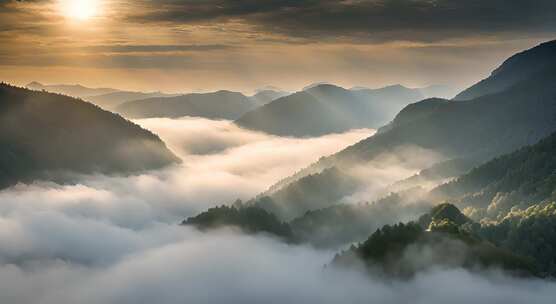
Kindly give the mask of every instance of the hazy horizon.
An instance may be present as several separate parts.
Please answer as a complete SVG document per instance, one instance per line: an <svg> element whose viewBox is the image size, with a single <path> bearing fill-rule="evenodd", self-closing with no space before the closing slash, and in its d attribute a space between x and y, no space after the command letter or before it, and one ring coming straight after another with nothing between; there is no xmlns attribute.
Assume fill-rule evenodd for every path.
<svg viewBox="0 0 556 304"><path fill-rule="evenodd" d="M555 36L556 31L554 2L545 0L532 3L524 1L476 1L470 4L452 0L432 1L273 1L269 2L213 0L201 2L194 1L62 0L1 0L0 8L0 79L20 86L32 81L48 83L77 83L91 87L113 87L129 90L177 92L227 90L250 92L262 86L273 85L293 92L307 84L325 81L346 87L359 86L379 87L392 84L421 87L433 84L444 84L461 89L487 76L499 62L517 51L528 48ZM298 15L304 22L291 17Z"/></svg>

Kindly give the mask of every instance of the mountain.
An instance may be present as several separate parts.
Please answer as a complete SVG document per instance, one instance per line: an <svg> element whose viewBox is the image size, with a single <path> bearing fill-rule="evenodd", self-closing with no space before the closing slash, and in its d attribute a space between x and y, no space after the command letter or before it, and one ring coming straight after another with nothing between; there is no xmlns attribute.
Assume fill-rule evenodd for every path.
<svg viewBox="0 0 556 304"><path fill-rule="evenodd" d="M165 97L144 99L126 102L116 107L115 111L127 117L134 118L169 117L173 118L185 116L196 116L214 119L236 119L257 106L249 98L240 93L227 91L220 91L211 93L196 93L173 97Z"/></svg>
<svg viewBox="0 0 556 304"><path fill-rule="evenodd" d="M410 89L397 85L374 90L369 89L357 90L348 90L334 85L322 84L275 100L265 105L247 113L234 122L239 126L276 135L301 137L308 136L318 136L331 133L337 133L356 128L377 128L391 120L398 111L408 104L423 98L418 90Z"/></svg>
<svg viewBox="0 0 556 304"><path fill-rule="evenodd" d="M61 94L83 99L104 109L112 111L118 106L124 102L159 97L172 97L177 95L175 94L166 94L159 92L149 92L149 93L129 91L125 91L109 88L90 88L79 85L66 85L62 84L58 85L46 85L36 82L31 82L25 87L32 90L43 91Z"/></svg>
<svg viewBox="0 0 556 304"><path fill-rule="evenodd" d="M33 90L42 91L42 90L54 93L62 94L79 98L81 98L118 92L120 90L109 88L90 88L79 85L67 85L63 84L55 85L45 85L35 81L26 85L26 88Z"/></svg>
<svg viewBox="0 0 556 304"><path fill-rule="evenodd" d="M314 175L309 175L302 178L296 183L294 183L267 195L263 195L245 203L251 205L259 207L269 211L276 215L283 220L290 220L308 211L322 208L332 205L328 202L337 202L345 193L336 191L339 187L348 191L354 191L358 185L357 181L336 168L331 168Z"/></svg>
<svg viewBox="0 0 556 304"><path fill-rule="evenodd" d="M229 207L225 206L209 208L207 211L201 213L195 217L191 217L183 221L181 225L187 225L195 227L202 231L227 227L235 227L240 229L244 232L252 234L264 233L276 236L288 242L294 241L294 236L288 224L280 222L274 215L260 208L255 207L233 206Z"/></svg>
<svg viewBox="0 0 556 304"><path fill-rule="evenodd" d="M484 225L474 225L470 228L482 238L489 241L498 246L506 248L517 254L533 259L540 276L545 277L549 276L556 277L556 203L552 201L544 203L535 204L525 209L515 208L499 221L494 223L488 223Z"/></svg>
<svg viewBox="0 0 556 304"><path fill-rule="evenodd" d="M474 215L476 219L488 218L494 220L502 218L515 207L526 208L534 204L552 200L556 202L556 133L552 134L534 145L522 148L512 153L498 157L478 167L450 182L437 187L431 191L430 199L437 201L449 201L463 208L467 208L468 212Z"/></svg>
<svg viewBox="0 0 556 304"><path fill-rule="evenodd" d="M503 155L481 165L453 180L428 191L422 188L413 188L389 195L373 202L353 205L341 204L308 211L290 222L292 229L303 240L322 247L335 247L361 240L362 234L368 234L378 226L407 219L407 215L418 214L429 205L440 204L430 211L431 218L421 218L418 223L427 228L432 220L447 218L459 225L469 222L471 218L477 222L494 223L503 221L513 214L526 209L556 201L556 132L533 146L528 146L511 153ZM295 183L286 187L280 191L293 192L286 190L299 184ZM325 189L330 192L332 183L329 179ZM463 209L468 216L463 216L455 206ZM305 201L300 194L296 201Z"/></svg>
<svg viewBox="0 0 556 304"><path fill-rule="evenodd" d="M300 241L309 243L315 247L336 249L344 247L352 243L364 241L372 232L384 225L413 219L415 214L422 214L430 208L430 203L419 200L424 191L418 188L392 194L371 203L367 202L355 204L338 204L320 209L307 211L302 215L290 221L289 223L294 233Z"/></svg>
<svg viewBox="0 0 556 304"><path fill-rule="evenodd" d="M5 84L0 84L0 187L5 187L18 182L28 182L39 178L56 179L65 172L88 173L121 174L131 173L143 170L159 168L179 161L157 136L124 119L119 116L100 109L96 106L67 96L18 88Z"/></svg>
<svg viewBox="0 0 556 304"><path fill-rule="evenodd" d="M556 67L556 41L549 41L531 49L517 54L508 59L498 68L492 72L490 76L457 95L454 100L468 100L489 94L501 92L543 70Z"/></svg>
<svg viewBox="0 0 556 304"><path fill-rule="evenodd" d="M174 94L166 94L159 92L144 93L144 92L119 91L100 95L88 96L84 97L85 100L94 104L104 109L108 110L113 111L120 105L126 102L151 98L164 97L170 97L177 96Z"/></svg>
<svg viewBox="0 0 556 304"><path fill-rule="evenodd" d="M285 96L290 95L290 93L284 91L268 90L262 90L258 92L254 95L250 97L249 97L252 102L258 106L262 106L267 104L274 100Z"/></svg>
<svg viewBox="0 0 556 304"><path fill-rule="evenodd" d="M462 225L452 222L449 216L428 224L429 230L415 222L403 223L391 226L387 225L376 231L365 241L337 255L332 262L333 266L363 268L370 272L392 277L409 278L420 272L437 268L465 268L471 271L475 271L490 268L499 268L511 273L519 275L538 275L535 265L530 259L517 255L506 249L498 247L463 229ZM431 218L433 214L429 214L422 217ZM449 208L459 212L455 206Z"/></svg>
<svg viewBox="0 0 556 304"><path fill-rule="evenodd" d="M395 155L410 146L412 152L401 157L397 165L402 165L425 156L431 151L439 155L442 161L461 159L468 160L466 167L475 166L497 156L537 142L556 130L556 66L550 64L552 58L556 58L556 52L548 60L545 51L539 60L547 60L546 67L532 74L503 91L468 100L456 102L437 98L423 100L405 107L390 124L380 129L376 134L353 145L331 156L322 158L316 163L271 187L264 195L268 196L281 189L296 189L296 183L306 176L311 176L311 187L337 193L335 198L350 195L353 190L344 187L342 183L332 181L329 176L320 176L323 170L336 167L344 174L349 174L354 167L368 166L372 163L381 162L383 155ZM337 203L332 201L321 201L322 208ZM287 202L289 204L305 204L300 200ZM553 51L552 43L542 45ZM345 176L338 176L339 181L350 178ZM533 54L539 53L538 47L532 50ZM521 56L531 57L526 51Z"/></svg>
<svg viewBox="0 0 556 304"><path fill-rule="evenodd" d="M333 84L328 82L322 81L320 82L318 82L312 83L304 87L303 87L301 91L306 91L314 88L320 86L325 85L333 85Z"/></svg>

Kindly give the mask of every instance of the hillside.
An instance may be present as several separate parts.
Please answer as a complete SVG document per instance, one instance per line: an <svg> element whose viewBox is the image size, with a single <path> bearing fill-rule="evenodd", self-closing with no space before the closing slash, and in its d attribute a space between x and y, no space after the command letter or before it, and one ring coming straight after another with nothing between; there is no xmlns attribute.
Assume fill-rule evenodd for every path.
<svg viewBox="0 0 556 304"><path fill-rule="evenodd" d="M530 275L537 274L533 261L487 242L477 236L462 229L461 225L454 222L450 216L439 218L429 224L427 229L419 224L412 222L405 224L401 223L393 226L387 225L377 230L365 241L337 255L332 262L332 266L350 267L359 268L364 267L367 271L388 276L407 278L413 276L419 272L429 270L435 267L448 268L465 268L475 272L488 268L499 268L511 273L519 275ZM432 218L432 214L422 216ZM455 217L464 216L456 213ZM460 211L451 206L457 213Z"/></svg>
<svg viewBox="0 0 556 304"><path fill-rule="evenodd" d="M255 104L248 98L241 93L226 91L219 91L211 93L200 93L171 97L151 98L126 102L116 107L115 111L127 117L132 118L167 117L173 118L187 116L196 116L214 119L236 119L248 111L254 108Z"/></svg>
<svg viewBox="0 0 556 304"><path fill-rule="evenodd" d="M431 191L431 198L438 200L448 200L462 207L467 207L476 217L497 219L504 216L514 207L519 206L525 208L533 204L556 199L556 132L534 145L525 147L512 153L498 157L472 170L468 173L447 184L442 185Z"/></svg>
<svg viewBox="0 0 556 304"><path fill-rule="evenodd" d="M421 214L427 211L431 205L427 202L422 202L417 199L425 192L421 189L416 188L397 193L393 193L376 201L356 204L341 204L309 211L291 221L290 225L295 234L300 240L321 248L340 248L355 242L362 242L375 230L385 225L397 222L413 220L415 214Z"/></svg>
<svg viewBox="0 0 556 304"><path fill-rule="evenodd" d="M556 132L536 144L496 158L478 167L450 182L441 185L429 191L419 188L414 188L389 195L370 204L346 205L337 205L307 212L291 222L292 228L301 238L316 245L325 247L336 246L360 240L362 233L370 233L370 229L376 229L377 225L381 225L402 220L409 214L417 214L432 204L441 204L430 212L432 219L421 218L418 222L434 220L437 216L444 217L448 214L459 214L454 210L453 203L461 208L475 221L488 223L504 221L516 208L521 210L556 200ZM469 221L468 217L457 216L451 220L460 225ZM330 180L326 189L330 189Z"/></svg>
<svg viewBox="0 0 556 304"><path fill-rule="evenodd" d="M380 155L391 155L406 147L411 147L413 152L411 157L402 156L401 161L407 162L424 156L427 150L441 155L443 161L458 159L464 159L465 169L480 164L494 157L534 143L556 131L556 67L547 64L545 68L520 81L504 91L487 95L471 100L455 102L438 98L425 100L405 107L390 124L381 129L374 135L351 146L329 157L323 158L316 163L271 187L266 195L292 185L305 176L312 175L312 183L316 189L326 187L327 191L345 195L349 195L349 189L344 189L341 182L336 183L327 178L320 181L318 173L325 169L335 167L345 174L349 174L351 167L367 165L369 162L380 161ZM329 206L336 202L322 201L322 207Z"/></svg>
<svg viewBox="0 0 556 304"><path fill-rule="evenodd" d="M79 173L104 173L108 174L129 173L149 169L159 168L179 161L156 135L118 116L80 100L57 94L33 91L15 87L5 84L0 84L0 163L0 187L5 187L20 181L29 181L39 178L57 178L57 173L71 171Z"/></svg>
<svg viewBox="0 0 556 304"><path fill-rule="evenodd" d="M468 100L489 94L500 92L544 69L550 67L554 68L556 65L556 41L549 41L529 50L516 54L508 59L487 78L458 94L454 99L457 100Z"/></svg>
<svg viewBox="0 0 556 304"><path fill-rule="evenodd" d="M358 186L358 182L343 172L335 168L330 168L319 173L301 178L298 182L285 187L267 195L263 195L247 202L246 205L253 205L264 209L273 213L283 220L290 220L308 211L322 208L330 206L342 197L348 192L354 191ZM336 191L341 188L344 191Z"/></svg>
<svg viewBox="0 0 556 304"><path fill-rule="evenodd" d="M188 218L182 222L182 225L187 225L195 227L202 231L227 227L235 227L241 229L243 232L252 234L263 233L276 236L286 241L290 242L294 241L294 236L288 224L280 222L274 215L260 208L254 207L234 206L230 207L224 206L211 208L193 217Z"/></svg>
<svg viewBox="0 0 556 304"><path fill-rule="evenodd" d="M396 113L409 103L414 102L422 98L421 93L415 89L409 89L398 85L374 90L369 89L353 90L347 90L330 84L322 84L311 86L302 91L275 100L244 115L236 121L236 124L246 128L277 135L302 137L307 136L318 136L331 133L337 133L356 128L378 128L392 119Z"/></svg>

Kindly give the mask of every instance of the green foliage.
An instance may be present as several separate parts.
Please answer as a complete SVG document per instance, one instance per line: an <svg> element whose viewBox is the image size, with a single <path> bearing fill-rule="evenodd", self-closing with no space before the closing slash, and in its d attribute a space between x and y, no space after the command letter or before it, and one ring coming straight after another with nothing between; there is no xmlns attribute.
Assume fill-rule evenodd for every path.
<svg viewBox="0 0 556 304"><path fill-rule="evenodd" d="M191 225L196 227L201 230L207 230L229 226L237 227L248 233L268 233L280 237L289 242L295 241L294 236L288 224L280 222L274 215L258 207L252 207L223 206L211 208L195 217L190 217L182 222L183 225Z"/></svg>
<svg viewBox="0 0 556 304"><path fill-rule="evenodd" d="M455 202L460 206L467 206L488 209L489 214L496 219L510 211L512 207L526 203L533 204L549 199L554 198L556 187L556 132L533 146L525 147L515 152L499 157L476 168L452 182L441 186L432 191L432 195Z"/></svg>
<svg viewBox="0 0 556 304"><path fill-rule="evenodd" d="M461 228L462 227L446 217L433 217L441 210L452 209L453 206L442 205L434 208L430 214L421 218L435 218L430 225L432 229L426 231L420 223L410 222L406 224L401 223L393 226L387 225L377 230L365 241L336 256L333 261L334 265L353 267L360 267L362 262L367 270L384 274L388 276L409 277L420 271L435 267L454 268L461 267L473 270L495 267L520 275L527 275L536 274L532 261L484 241ZM458 221L465 224L470 222Z"/></svg>
<svg viewBox="0 0 556 304"><path fill-rule="evenodd" d="M420 217L418 223L424 228L428 228L441 229L442 227L449 228L446 226L450 225L458 227L466 223L471 222L469 218L462 214L458 208L451 204L445 203L436 206L428 213Z"/></svg>
<svg viewBox="0 0 556 304"><path fill-rule="evenodd" d="M526 209L514 209L509 213L499 222L487 224L474 230L484 238L500 246L507 248L513 252L534 259L538 270L544 276L556 276L556 203L550 202L531 206Z"/></svg>

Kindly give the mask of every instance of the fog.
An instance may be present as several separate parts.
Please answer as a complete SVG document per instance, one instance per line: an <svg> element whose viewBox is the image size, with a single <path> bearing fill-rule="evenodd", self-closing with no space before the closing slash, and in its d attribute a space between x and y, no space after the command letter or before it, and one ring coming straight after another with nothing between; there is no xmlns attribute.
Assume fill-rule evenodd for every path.
<svg viewBox="0 0 556 304"><path fill-rule="evenodd" d="M280 138L240 129L229 122L187 118L178 120L162 119L138 120L137 123L159 134L173 151L183 159L183 163L169 168L128 177L108 176L81 176L76 185L62 185L46 182L15 186L0 192L0 303L347 303L474 303L551 303L556 295L556 284L547 281L514 279L495 272L476 274L461 270L435 270L421 274L409 281L385 281L359 273L325 267L336 252L285 244L266 236L247 236L229 228L205 234L178 224L181 220L211 206L228 203L238 198L247 199L264 190L273 183L308 165L320 157L333 153L371 134L373 130L360 130L308 139Z"/></svg>
<svg viewBox="0 0 556 304"><path fill-rule="evenodd" d="M231 231L221 231L203 235L187 228L166 228L158 230L110 235L101 230L94 234L81 233L85 228L70 232L75 238L83 238L92 244L88 248L97 246L97 259L101 259L106 251L119 254L115 261L90 265L60 260L50 260L23 266L4 264L0 269L0 302L6 303L229 303L471 303L552 303L556 290L554 284L546 281L512 279L495 272L480 275L461 270L435 270L421 274L409 281L384 282L362 274L322 267L330 258L330 253L303 247L292 247L267 238L244 236ZM128 252L114 247L112 241L121 240L126 244L130 238L136 238L134 245L142 242L146 245ZM157 244L148 244L153 234L167 239ZM76 247L68 246L65 250L79 254L83 253ZM56 230L45 235L52 239L57 239ZM92 223L83 222L84 227Z"/></svg>

